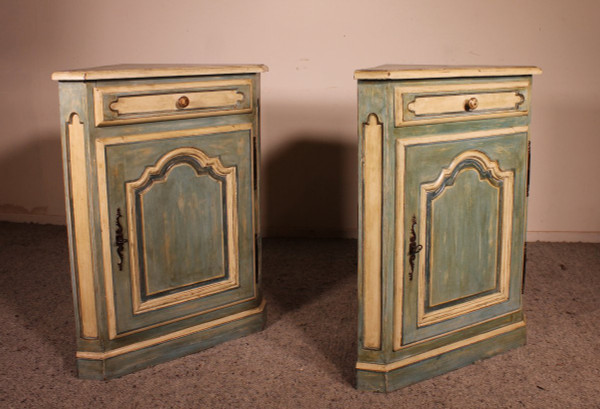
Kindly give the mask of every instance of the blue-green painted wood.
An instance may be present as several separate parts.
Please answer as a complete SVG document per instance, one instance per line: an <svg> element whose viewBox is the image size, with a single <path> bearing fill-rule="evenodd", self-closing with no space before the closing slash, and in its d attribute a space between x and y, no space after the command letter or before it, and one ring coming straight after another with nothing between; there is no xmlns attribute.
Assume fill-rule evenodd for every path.
<svg viewBox="0 0 600 409"><path fill-rule="evenodd" d="M140 207L142 217L140 220L143 260L141 260L147 280L143 293L154 294L167 292L171 289L176 289L224 277L227 272L225 256L228 243L225 239L227 235L222 186L224 182L214 178L207 172L199 175L191 166L184 164L172 168L165 181L149 188L143 195L143 203Z"/></svg>
<svg viewBox="0 0 600 409"><path fill-rule="evenodd" d="M525 93L527 102L531 94L531 76L406 80L358 80L358 128L359 164L363 161L363 125L371 113L376 114L384 129L383 199L382 298L382 350L363 349L362 341L364 302L363 298L362 241L365 227L362 222L363 176L359 165L359 218L358 283L359 297L358 362L388 364L511 324L523 321L520 290L526 220L526 158L528 134L523 133L430 144L412 144L407 147L405 196L400 198L396 190L398 162L396 155L396 140L402 139L519 127L528 125L531 117L527 115L398 127L394 126L394 87L399 86L527 81L529 85L520 91ZM424 327L417 327L416 282L408 280L408 238L413 214L419 219L418 207L420 184L433 182L457 155L469 149L479 150L499 163L501 169L515 172L510 262L510 297L507 302ZM502 229L499 219L501 189L483 175L478 175L471 169L461 173L451 188L436 200L429 218L434 229L432 235L439 242L444 241L447 245L434 247L431 256L435 268L432 272L435 282L428 293L439 306L428 307L429 312L449 305L456 299L464 301L495 292L498 287L497 263L500 233ZM512 342L506 337L498 337L481 347L465 347L465 354L458 354L456 360L445 360L444 354L432 360L447 363L433 364L439 371L424 368L430 375L421 378L414 376L414 381L450 370L486 356L486 348L497 353ZM394 262L396 211L398 205L404 207L405 217L401 225L404 233L405 264L400 275L404 280L404 293L399 295L394 293ZM358 389L393 390L406 384L392 380L404 378L358 371ZM394 303L403 303L403 347L398 351L393 349ZM424 250L417 255L416 263L425 254ZM521 110L529 109L531 105L522 105ZM420 238L419 244L428 241Z"/></svg>
<svg viewBox="0 0 600 409"><path fill-rule="evenodd" d="M193 353L201 351L227 341L235 339L260 331L264 328L266 319L266 309L259 313L213 328L204 331L200 331L186 336L135 351L102 360L77 359L78 374L81 378L101 380L116 378L145 368L149 366L165 362Z"/></svg>
<svg viewBox="0 0 600 409"><path fill-rule="evenodd" d="M430 297L426 303L436 306L469 296L487 292L497 286L499 259L498 245L501 189L493 185L475 169L471 167L456 175L456 179L439 192L435 197L428 198L428 235L423 256L427 258L426 273Z"/></svg>
<svg viewBox="0 0 600 409"><path fill-rule="evenodd" d="M359 101L358 112L358 134L359 186L358 251L358 288L359 300L363 297L362 261L363 241L365 228L362 216L364 190L362 169L364 136L364 126L370 113L376 113L379 122L384 125L383 154L383 183L384 187L382 216L385 221L382 225L382 286L383 290L382 299L382 334L389 334L393 328L392 316L388 313L393 309L393 270L394 236L395 232L393 224L394 216L394 204L393 195L395 159L393 140L389 138L389 127L390 121L393 116L393 109L390 98L391 89L389 83L378 81L359 81L358 88ZM362 348L362 336L363 326L362 319L364 306L359 302L359 358L369 361L382 359L384 352L391 349L391 338L387 336L382 336L382 348L380 352Z"/></svg>
<svg viewBox="0 0 600 409"><path fill-rule="evenodd" d="M482 359L486 359L526 344L526 329L522 327L512 331L474 344L467 347L462 348L388 372L376 372L361 370L357 370L357 388L363 390L389 392L446 373L451 370L460 368Z"/></svg>
<svg viewBox="0 0 600 409"><path fill-rule="evenodd" d="M110 109L111 104L119 98L123 97L149 95L155 95L157 92L151 89L144 90L128 91L127 90L119 91L107 92L102 95L103 119L106 123L102 126L109 126L114 125L113 121L132 119L141 120L147 119L154 120L167 114L174 115L189 114L191 111L177 111L174 106L172 112L157 111L151 112L128 114L120 114ZM251 94L251 89L252 85L224 85L204 86L216 80L245 78L240 76L221 76L217 77L204 77L196 78L184 77L167 81L162 81L160 83L176 85L180 83L193 83L170 93L185 94L203 92L211 92L223 90L230 90L235 91L247 96ZM253 102L252 98L246 97L234 106L218 107L205 107L200 109L196 109L192 112L202 115L208 115L212 112L219 112L219 115L225 115L237 111L250 109ZM137 85L155 85L157 80L131 81L99 81L98 84L102 86L111 86L121 84L131 85L135 83ZM169 93L169 91L162 91L159 93ZM168 121L177 119L163 119Z"/></svg>
<svg viewBox="0 0 600 409"><path fill-rule="evenodd" d="M530 108L530 86L512 87L508 85L503 89L490 89L472 90L468 91L459 89L452 91L406 92L402 102L403 117L405 121L414 121L413 125L419 125L418 121L423 120L453 118L459 117L466 121L477 120L477 117L488 114L520 114L527 113ZM465 94L476 97L481 94L490 94L505 93L509 91L518 93L524 97L523 103L510 108L497 109L493 110L482 110L468 111L462 110L444 114L437 114L415 115L415 113L408 109L408 105L421 97L435 97ZM486 78L468 81L468 84L485 84L487 83L496 85L515 81L515 77L493 78L492 79ZM467 83L463 80L451 80L443 82L446 84L454 84L459 85ZM411 86L428 83L421 81L416 81ZM527 82L527 78L522 78Z"/></svg>
<svg viewBox="0 0 600 409"><path fill-rule="evenodd" d="M236 167L238 182L237 209L240 222L238 227L239 243L248 243L239 248L240 287L225 292L221 292L145 314L133 314L131 272L129 262L130 253L126 252L122 270L118 268L119 257L113 251L113 273L121 286L115 288L115 301L117 305L117 325L119 333L129 331L200 311L209 309L254 296L254 272L252 212L252 189L251 140L249 131L232 132L204 135L190 135L186 137L111 145L106 148L107 169L113 169L109 174L109 213L114 217L118 208L125 209L127 205L124 186L126 182L138 180L146 168L153 165L165 154L179 148L189 147L198 149L210 157L220 158L224 167ZM181 224L176 226L175 237L160 231L163 217L160 213L155 215L159 220L156 224L150 215L144 214L143 220L138 208L135 215L145 230L157 238L149 243L150 248L159 248L164 253L168 252L173 259L185 264L190 251L196 253L191 256L210 260L214 258L214 254L209 255L210 247L190 249L186 246L168 249L169 242L176 240L180 233L193 235L195 231L203 231L204 237L211 237L214 245L223 239L224 264L229 262L226 245L233 239L228 236L226 228L213 232L213 223L190 224L195 216L199 222L208 216L215 216L214 211L207 214L197 212L193 215L182 217ZM197 265L191 265L192 269L188 271L187 281L200 281L213 274L215 270L203 271ZM215 212L222 212L225 206L223 192L199 191L195 194L207 198L212 194L211 204L217 203L220 210ZM183 203L188 201L189 195L184 187L182 196L168 200ZM177 208L163 208L168 214L173 215L179 212ZM146 255L140 250L138 263L142 265ZM129 231L129 221L124 217L121 224ZM116 230L111 230L111 241L116 242ZM138 238L143 232L138 229ZM225 223L222 216L219 223ZM222 189L227 188L223 181ZM164 184L169 185L168 179ZM160 209L160 204L155 205Z"/></svg>
<svg viewBox="0 0 600 409"><path fill-rule="evenodd" d="M95 302L98 319L99 331L98 338L91 339L82 337L80 314L80 297L78 293L78 278L77 255L75 249L75 236L73 222L73 198L71 192L71 165L69 159L69 136L66 128L71 119L73 114L77 114L84 128L85 148L84 156L88 158L94 147L91 141L89 123L92 119L91 106L87 84L79 82L68 83L63 82L59 84L60 108L60 120L62 155L65 193L65 203L71 273L72 290L73 294L75 315L77 351L101 352L106 338L103 325L106 317L101 297L104 293L104 284L99 273L101 254L98 247L92 246L94 277ZM94 171L89 162L84 171L88 178L90 214L90 220L98 213L96 190L92 175Z"/></svg>
<svg viewBox="0 0 600 409"><path fill-rule="evenodd" d="M466 190L484 186L484 196L469 195L467 191L454 201L451 196L445 210L437 200L443 199L446 193L440 194L434 202L436 211L447 217L443 223L429 222L428 230L430 236L417 238L425 247L418 257L426 257L426 274L432 274L427 265L432 262L445 271L449 278L465 283L463 288L453 284L445 288L436 283L439 298L450 300L459 297L464 301L486 295L486 291L472 297L472 285L479 281L495 281L498 267L489 266L500 262L501 234L496 234L494 238L489 230L501 230L501 203L492 204L501 192L500 185L497 189L487 188L488 182L475 176ZM498 162L501 169L514 171L515 181L512 219L513 231L511 238L511 261L517 260L516 268L511 267L510 276L521 276L523 244L523 227L525 197L524 184L526 176L525 169L527 133L454 141L409 146L406 150L406 166L410 171L406 178L404 203L405 209L405 232L409 231L413 214L421 221L421 186L436 180L444 168L448 168L453 159L465 151L473 150L484 153L492 160ZM520 282L513 280L509 301L431 325L419 327L417 321L418 285L405 274L404 313L404 341L408 343L431 337L518 309L521 304ZM472 223L472 217L480 217L483 225ZM409 234L405 238L404 248L408 248ZM430 286L426 285L426 292L431 291ZM406 259L405 270L410 268ZM463 172L456 180L465 177ZM490 263L490 252L494 257ZM489 270L480 270L482 266ZM445 278L438 274L438 278Z"/></svg>
<svg viewBox="0 0 600 409"><path fill-rule="evenodd" d="M259 146L259 74L236 75L97 81L77 81L59 82L65 184L73 289L77 319L77 351L82 352L107 352L215 320L258 307L261 303L259 260L260 244L257 189ZM105 289L104 262L97 162L96 139L122 136L122 144L108 145L103 155L108 163L107 172L111 247L115 244L114 213L120 205L125 238L129 236L127 215L124 206L124 183L139 178L141 172L170 150L188 146L197 147L209 156L219 158L225 166L236 166L237 182L238 242L240 286L222 293L133 316L131 306L131 291L129 271L129 249L125 243L124 275L117 267L115 247L111 248L117 320L117 330L139 330L128 335L110 339L108 329L108 309ZM148 241L152 266L149 278L150 292L169 286L184 285L208 278L223 265L225 245L220 245L218 240L210 240L211 235L224 231L222 206L213 208L217 200L214 185L207 183L205 176L193 178L183 165L171 170L172 179L147 191L144 210L147 217L142 236ZM93 90L95 86L166 83L218 80L222 79L251 79L253 111L249 113L120 125L99 128L94 125L94 107ZM84 127L86 168L89 192L89 221L91 232L94 285L98 327L98 339L85 339L80 336L79 308L72 217L72 198L69 189L68 137L65 126L73 113L77 113ZM264 312L230 325L222 325L205 333L210 334L206 340L185 336L184 345L166 342L159 352L160 358L138 353L103 359L78 359L79 377L103 379L121 374L216 344L260 329L264 318ZM130 144L126 138L131 135L158 134L171 131L250 123L251 130L219 134L197 135L192 132L186 137ZM170 253L165 248L170 246L178 247L178 261L168 260ZM167 212L161 209L160 202L175 211ZM201 209L197 214L189 215L190 207ZM159 264L170 267L166 272ZM165 239L160 243L161 229ZM186 268L194 263L193 271ZM243 103L250 104L248 97Z"/></svg>

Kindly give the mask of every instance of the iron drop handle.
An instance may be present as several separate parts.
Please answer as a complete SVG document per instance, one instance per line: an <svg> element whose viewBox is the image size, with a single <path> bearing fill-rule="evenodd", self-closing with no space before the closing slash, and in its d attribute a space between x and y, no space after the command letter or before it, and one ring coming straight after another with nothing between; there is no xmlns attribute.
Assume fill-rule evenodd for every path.
<svg viewBox="0 0 600 409"><path fill-rule="evenodd" d="M123 228L120 222L120 218L122 217L121 210L119 207L116 214L116 221L115 226L116 224L115 239L115 244L119 258L118 267L121 272L123 268L123 256L124 246L128 241L128 239L124 237L123 232Z"/></svg>
<svg viewBox="0 0 600 409"><path fill-rule="evenodd" d="M411 281L413 280L414 266L416 255L422 250L423 246L417 243L417 239L415 229L417 223L415 214L413 215L410 235L409 246L409 252L408 250L410 268L409 275L409 280Z"/></svg>

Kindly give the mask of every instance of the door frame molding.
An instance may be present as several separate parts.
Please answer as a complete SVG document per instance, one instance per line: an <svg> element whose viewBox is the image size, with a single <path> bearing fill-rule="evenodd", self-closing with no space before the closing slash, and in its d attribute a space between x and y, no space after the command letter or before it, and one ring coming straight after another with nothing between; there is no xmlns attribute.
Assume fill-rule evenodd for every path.
<svg viewBox="0 0 600 409"><path fill-rule="evenodd" d="M404 225L405 210L404 205L406 169L406 149L411 146L444 142L448 142L524 133L528 132L528 126L521 126L517 127L503 128L452 134L436 134L396 139L396 170L395 227L394 274L394 292L393 346L393 351L403 349L403 308L404 296L403 289L405 276L404 272L405 254L404 244L405 240ZM423 257L419 257L419 270L422 271L421 264ZM504 237L503 240L510 240L510 237ZM423 286L419 282L420 289Z"/></svg>
<svg viewBox="0 0 600 409"><path fill-rule="evenodd" d="M249 131L252 141L253 126L252 122L239 124L161 132L136 134L136 135L101 137L96 139L96 168L98 183L98 191L102 250L105 298L106 304L106 316L109 339L115 339L203 314L252 300L256 298L256 280L252 280L254 288L252 297L230 303L198 313L194 313L179 317L173 319L123 332L117 332L116 311L113 280L112 246L110 238L111 224L108 207L108 187L105 150L107 146L126 143L143 142L176 138L243 131Z"/></svg>
<svg viewBox="0 0 600 409"><path fill-rule="evenodd" d="M445 307L431 312L426 312L426 256L419 257L418 272L418 299L417 328L440 322L490 306L506 301L509 297L511 243L514 194L513 190L514 182L514 171L510 170L506 171L501 170L497 161L491 160L485 153L475 150L467 150L455 157L449 166L441 171L439 177L434 182L421 185L421 197L419 209L420 217L420 237L426 237L427 231L427 193L438 190L444 182L463 161L470 160L476 162L484 169L491 172L493 178L503 183L502 192L501 227L502 225L500 253L500 274L499 291L452 306Z"/></svg>

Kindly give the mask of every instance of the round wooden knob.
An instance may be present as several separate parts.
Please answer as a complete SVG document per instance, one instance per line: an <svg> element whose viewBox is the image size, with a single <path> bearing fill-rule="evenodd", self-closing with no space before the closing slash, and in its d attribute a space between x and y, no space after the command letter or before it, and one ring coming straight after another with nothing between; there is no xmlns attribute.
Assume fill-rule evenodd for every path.
<svg viewBox="0 0 600 409"><path fill-rule="evenodd" d="M176 104L177 108L181 109L186 108L189 104L189 98L185 96L181 96L177 101Z"/></svg>
<svg viewBox="0 0 600 409"><path fill-rule="evenodd" d="M478 102L477 98L473 97L466 102L465 108L467 111L471 111L475 110L478 106L479 103Z"/></svg>

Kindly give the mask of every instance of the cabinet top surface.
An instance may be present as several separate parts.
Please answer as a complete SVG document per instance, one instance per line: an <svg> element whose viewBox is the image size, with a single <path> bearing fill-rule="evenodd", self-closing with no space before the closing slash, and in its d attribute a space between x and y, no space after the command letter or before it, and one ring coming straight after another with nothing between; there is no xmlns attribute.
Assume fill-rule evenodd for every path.
<svg viewBox="0 0 600 409"><path fill-rule="evenodd" d="M542 74L542 70L534 66L455 66L433 65L397 65L387 64L371 68L355 70L354 79L382 80L395 79L416 79L439 78L469 77L506 76Z"/></svg>
<svg viewBox="0 0 600 409"><path fill-rule="evenodd" d="M145 64L123 64L54 72L51 79L58 81L76 81L97 80L120 79L143 78L171 77L178 76L196 76L211 75L234 74L257 73L268 71L268 67L261 64L208 65L180 65L158 64L149 65Z"/></svg>

